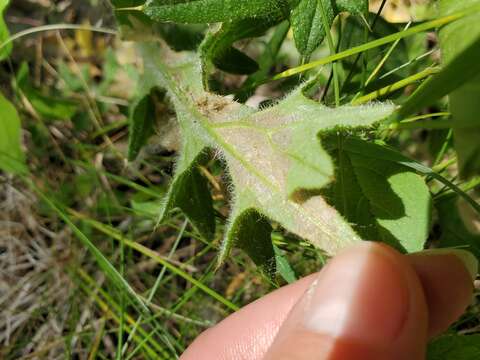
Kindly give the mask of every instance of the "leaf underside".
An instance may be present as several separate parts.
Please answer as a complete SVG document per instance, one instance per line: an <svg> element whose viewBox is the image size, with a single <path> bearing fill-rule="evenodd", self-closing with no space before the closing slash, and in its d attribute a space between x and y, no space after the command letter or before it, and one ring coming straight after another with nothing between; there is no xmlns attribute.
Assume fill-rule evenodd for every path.
<svg viewBox="0 0 480 360"><path fill-rule="evenodd" d="M348 106L331 109L305 97L300 88L274 106L258 111L223 97L204 92L200 78L201 66L198 58L190 54L180 54L150 43L141 46L146 76L156 82L158 86L166 89L175 108L183 139L183 145L180 153L174 178L161 215L161 220L175 207L181 208L196 227L205 235L211 235L214 224L213 208L205 197L208 192L196 169L207 149L215 149L224 160L230 175L233 191L233 199L229 224L220 256L221 260L225 259L233 245L245 249L254 261L266 269L274 265L274 253L270 238L271 228L266 219L272 220L330 254L335 254L344 247L361 239L344 218L319 195L319 190L334 179L334 168L332 159L319 142L318 133L341 132L357 127L368 128L391 113L393 107L387 103L357 107ZM156 62L158 58L165 59L162 63Z"/></svg>

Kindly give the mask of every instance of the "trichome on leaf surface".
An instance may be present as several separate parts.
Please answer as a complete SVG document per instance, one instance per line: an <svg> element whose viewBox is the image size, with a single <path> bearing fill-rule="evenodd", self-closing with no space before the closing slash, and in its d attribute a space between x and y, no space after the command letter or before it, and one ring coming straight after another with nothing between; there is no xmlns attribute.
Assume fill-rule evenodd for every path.
<svg viewBox="0 0 480 360"><path fill-rule="evenodd" d="M133 107L131 121L131 154L136 155L149 136L144 131L154 121L152 111L147 111L152 89L166 91L166 102L174 109L181 132L182 141L174 176L160 215L160 221L165 220L172 209L179 207L203 236L211 239L215 233L215 213L207 182L198 169L214 155L222 161L227 171L231 198L230 213L219 258L221 264L234 246L244 249L256 263L271 273L275 273L275 253L271 238L271 221L333 256L344 246L363 239L383 241L405 252L423 250L430 233L432 220L432 191L427 184L432 174L419 170L420 165L413 159L402 160L402 155L382 140L395 140L391 129L404 125L408 116L440 100L442 94L430 94L425 88L431 82L448 83L458 67L455 63L470 47L447 56L442 72L435 71L412 96L405 98L394 92L375 96L375 92L387 81L393 81L405 65L392 55L396 46L407 47L412 45L404 37L400 27L368 14L368 1L291 0L233 1L207 0L176 2L152 0L142 3L116 1L118 20L125 34L131 34L139 26L154 28L159 37L140 40L138 46L144 62L144 73L137 107ZM337 107L328 106L317 99L322 85L322 69L315 69L300 78L296 77L283 95L266 106L255 108L243 104L259 85L266 82L287 34L288 23L292 29L293 39L302 61L308 61L327 37L331 54L342 48L345 61L332 64L332 73ZM448 1L443 1L439 19L447 24L442 31L463 22L475 23L477 16L468 16L470 7L478 7L478 1L447 11ZM174 26L182 35L191 30L190 37L203 38L195 52L181 47L182 37L163 36L162 28ZM245 74L244 84L227 96L218 74ZM246 41L271 36L257 62L245 46ZM385 32L392 38L390 52L377 51L375 43ZM370 90L378 101L356 106L348 104ZM427 168L460 198L471 198L458 187ZM348 55L349 45L363 40L366 50L356 57ZM369 55L377 62L372 70L366 61ZM461 144L457 148L462 165L464 148ZM478 159L472 158L467 168L474 169ZM351 17L360 18L359 27L352 24ZM420 39L424 29L410 32ZM406 103L397 109L391 99ZM367 81L361 77L368 71L372 71ZM471 176L473 172L463 169L462 173ZM342 31L349 36L348 40L341 38ZM321 99L328 100L328 88ZM478 37L471 36L473 45ZM332 47L335 34L337 45Z"/></svg>

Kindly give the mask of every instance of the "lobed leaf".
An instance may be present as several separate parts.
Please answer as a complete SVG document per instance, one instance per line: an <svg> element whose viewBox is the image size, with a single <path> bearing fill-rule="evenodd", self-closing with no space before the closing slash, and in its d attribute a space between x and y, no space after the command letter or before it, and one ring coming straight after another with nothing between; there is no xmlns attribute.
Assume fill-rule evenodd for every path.
<svg viewBox="0 0 480 360"><path fill-rule="evenodd" d="M333 164L327 153L322 148L317 137L319 132L335 129L345 129L359 126L368 127L392 112L392 105L371 105L359 107L348 106L331 109L305 97L300 88L273 107L257 112L253 109L222 97L204 92L199 83L200 63L198 59L192 58L183 62L174 54L150 44L143 46L145 66L168 91L175 107L184 139L184 146L170 193L190 191L178 178L188 173L205 147L215 148L224 159L228 168L234 191L230 223L220 259L224 259L234 242L241 243L248 237L251 221L262 221L256 214L260 214L279 223L288 230L308 240L316 246L332 254L360 238L336 210L329 206L321 196L316 196L318 190L333 179ZM265 225L260 239L251 239L259 244L267 242ZM309 148L298 145L298 138L302 138L302 143L309 143ZM266 247L262 246L265 255L272 252ZM316 157L311 154L311 147L315 147ZM159 58L165 59L164 63L155 62ZM249 254L256 257L258 249Z"/></svg>

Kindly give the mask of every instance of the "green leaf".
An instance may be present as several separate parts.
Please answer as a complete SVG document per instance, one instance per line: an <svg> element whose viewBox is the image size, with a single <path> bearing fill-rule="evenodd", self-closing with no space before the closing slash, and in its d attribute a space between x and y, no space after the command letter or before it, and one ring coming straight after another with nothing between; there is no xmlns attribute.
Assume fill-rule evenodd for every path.
<svg viewBox="0 0 480 360"><path fill-rule="evenodd" d="M334 129L346 129L358 126L368 127L392 112L392 105L347 106L331 109L305 97L300 88L275 106L258 111L225 98L204 92L200 82L200 70L199 59L180 54L175 54L150 44L143 46L143 59L161 86L167 89L176 110L183 137L184 147L180 155L176 176L170 192L191 192L179 180L196 164L198 155L206 147L215 148L228 167L234 193L229 230L251 228L237 223L238 219L246 210L253 209L259 214L279 223L285 228L333 255L347 245L361 239L336 211L320 196L313 196L334 176L331 161L318 142L316 150L325 168L318 169L317 160L311 157L307 149L295 149L294 135L308 134L309 145L319 132ZM227 233L221 258L225 258L232 245L232 240L246 238L240 234ZM297 198L294 194L307 190L302 198ZM298 180L292 181L294 169ZM251 222L251 216L245 217ZM259 239L250 239L253 243ZM160 63L156 59L165 60Z"/></svg>
<svg viewBox="0 0 480 360"><path fill-rule="evenodd" d="M189 220L206 239L213 239L215 231L215 220L212 200L206 179L201 175L198 169L198 165L203 164L207 158L205 153L201 153L195 159L187 161L185 158L180 158L179 166L176 170L176 174L169 191L165 202L160 213L160 221L163 221L171 210L179 207ZM184 147L182 152L186 153L188 147ZM188 167L184 166L188 163Z"/></svg>
<svg viewBox="0 0 480 360"><path fill-rule="evenodd" d="M33 86L30 82L28 64L23 62L16 76L16 84L22 93L28 100L39 115L48 120L67 120L72 118L76 113L78 109L78 105L73 101L62 98L58 96L49 96L44 94Z"/></svg>
<svg viewBox="0 0 480 360"><path fill-rule="evenodd" d="M337 208L364 238L370 240L380 240L407 252L422 251L430 230L431 208L431 196L423 178L409 168L394 161L383 160L369 155L383 152L383 147L352 137L345 137L341 135L328 136L324 141L337 161L336 180L331 190L332 201L336 204Z"/></svg>
<svg viewBox="0 0 480 360"><path fill-rule="evenodd" d="M156 218L161 210L163 205L160 201L150 201L140 202L133 200L131 202L131 206L134 213L140 216L145 216L149 217Z"/></svg>
<svg viewBox="0 0 480 360"><path fill-rule="evenodd" d="M177 0L173 1L167 0L148 0L143 8L143 12L156 21L166 22L168 21L180 23L209 23L231 21L239 20L248 18L265 17L278 17L279 14L287 15L290 10L290 5L297 0L244 0L240 1L234 0Z"/></svg>
<svg viewBox="0 0 480 360"><path fill-rule="evenodd" d="M116 19L124 39L135 41L146 41L158 38L163 39L170 47L176 51L195 50L200 44L204 37L204 33L206 29L206 25L189 25L169 23L161 23L155 22L143 13L137 10L120 10L123 9L133 9L144 4L145 0L113 0L112 4L116 10Z"/></svg>
<svg viewBox="0 0 480 360"><path fill-rule="evenodd" d="M12 48L12 44L10 43L5 46L2 46L4 42L8 39L10 35L8 29L8 28L4 20L3 16L6 9L9 4L9 0L0 0L0 47L1 45L0 52L0 61L4 61L3 60L8 57L11 52Z"/></svg>
<svg viewBox="0 0 480 360"><path fill-rule="evenodd" d="M14 106L0 93L0 170L16 174L26 173L27 169L25 162L25 156L21 147L21 123L17 112Z"/></svg>
<svg viewBox="0 0 480 360"><path fill-rule="evenodd" d="M330 26L332 25L335 18L340 12L346 11L355 14L362 14L368 12L368 1L364 0L345 0L341 1L321 0L300 0L299 4L292 12L290 17L296 46L299 51L307 60L311 55L322 42L326 34L330 29L325 29L323 25L322 16L322 6L325 13L326 17Z"/></svg>
<svg viewBox="0 0 480 360"><path fill-rule="evenodd" d="M427 360L476 360L480 358L480 335L445 335L434 340L428 345Z"/></svg>
<svg viewBox="0 0 480 360"><path fill-rule="evenodd" d="M365 146L357 141L348 141L343 144L346 149L348 146L348 151L358 153L368 157L395 162L413 170L420 174L428 176L436 180L444 185L455 193L462 197L479 215L480 213L480 205L461 189L450 181L423 164L406 156L394 149L385 145L379 141L373 146Z"/></svg>
<svg viewBox="0 0 480 360"><path fill-rule="evenodd" d="M277 272L282 276L285 281L290 284L293 283L298 280L297 276L296 276L295 272L281 250L276 246L274 244L274 248L276 260L276 264Z"/></svg>
<svg viewBox="0 0 480 360"><path fill-rule="evenodd" d="M234 42L243 39L260 36L266 32L269 28L282 20L281 18L277 19L272 17L261 19L243 19L239 21L224 23L218 31L208 33L200 49L202 58L205 64L212 63L221 70L236 74L250 74L258 71L258 64L248 56L232 46Z"/></svg>
<svg viewBox="0 0 480 360"><path fill-rule="evenodd" d="M272 228L268 220L264 217L254 208L250 208L244 210L236 206L235 208L236 214L232 214L233 221L230 225L227 231L228 238L224 242L219 257L219 263L222 263L225 258L229 253L233 246L240 248L246 252L257 266L261 268L270 278L274 278L276 271L276 259L271 237Z"/></svg>
<svg viewBox="0 0 480 360"><path fill-rule="evenodd" d="M128 160L131 161L135 160L139 153L142 147L146 144L148 140L154 133L155 106L150 93L139 100L133 107L130 118L130 130L128 152Z"/></svg>

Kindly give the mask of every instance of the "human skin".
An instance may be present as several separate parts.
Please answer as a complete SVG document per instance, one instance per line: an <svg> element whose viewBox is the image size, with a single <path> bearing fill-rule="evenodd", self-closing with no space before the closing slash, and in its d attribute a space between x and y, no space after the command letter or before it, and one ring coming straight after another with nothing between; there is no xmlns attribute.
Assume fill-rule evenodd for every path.
<svg viewBox="0 0 480 360"><path fill-rule="evenodd" d="M290 285L281 288L250 304L200 335L182 356L180 360L270 360L274 359L323 360L355 359L362 360L399 359L419 360L424 359L427 340L441 333L462 314L471 301L473 288L473 275L476 271L476 262L472 255L464 251L434 251L408 255L403 255L381 243L365 242L346 250L331 260L321 272L308 276Z"/></svg>

